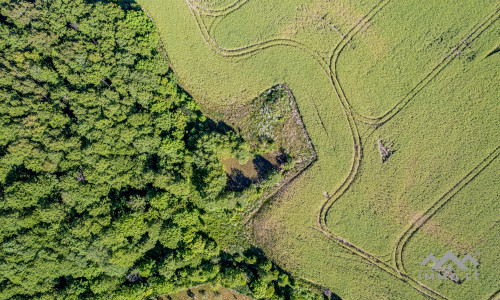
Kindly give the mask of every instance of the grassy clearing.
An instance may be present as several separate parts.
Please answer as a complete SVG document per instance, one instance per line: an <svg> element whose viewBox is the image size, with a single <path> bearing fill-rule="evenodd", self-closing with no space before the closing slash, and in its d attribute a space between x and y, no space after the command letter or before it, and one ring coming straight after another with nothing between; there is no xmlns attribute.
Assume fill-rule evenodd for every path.
<svg viewBox="0 0 500 300"><path fill-rule="evenodd" d="M373 19L363 32L355 37L352 42L353 48L347 47L339 58L338 64L339 78L344 87L347 97L358 112L367 116L378 116L389 110L393 106L435 67L457 43L465 39L474 27L495 11L498 6L498 1L468 0L455 5L448 1L428 1L406 0L389 2L387 6L377 15Z"/></svg>
<svg viewBox="0 0 500 300"><path fill-rule="evenodd" d="M292 273L329 288L343 298L360 299L419 299L423 295L404 282L331 242L315 229L319 210L325 201L324 192L332 193L348 174L353 158L353 141L346 118L330 80L318 62L299 49L289 46L275 46L236 58L220 57L206 45L187 4L182 1L166 4L153 0L139 0L140 4L152 14L163 37L171 42L165 47L182 84L203 106L204 110L221 111L230 106L236 108L249 104L264 88L285 82L294 93L302 118L317 152L318 160L289 186L265 205L252 222L254 240L273 260ZM498 45L498 32L490 29L448 66L390 121L372 133L373 128L359 124L364 153L360 171L351 189L333 205L328 217L328 225L342 237L392 265L393 246L404 230L432 204L498 146L499 140L496 95L498 55L494 51ZM347 45L338 62L339 77L348 99L359 112L378 115L391 107L440 61L450 48L493 11L493 2L447 3L448 9L440 2L426 1L422 4L407 0L389 2L356 39ZM319 26L322 12L342 32L349 28L355 20L369 11L375 2L335 1L290 1L288 6L276 1L267 2L251 0L224 18L204 17L217 43L226 48L247 46L271 38L287 37L296 39L319 50L326 59L341 36L335 29ZM383 164L378 145L379 139L394 152ZM461 295L447 286L431 286L450 297ZM487 235L484 240L491 249L497 239ZM433 47L431 36L445 38ZM492 289L491 280L483 285L485 293ZM427 242L413 237L408 244ZM492 200L493 194L489 193L484 196ZM364 74L365 64L371 71ZM366 102L367 97L379 102ZM345 14L335 14L343 8ZM493 253L486 260L495 258Z"/></svg>

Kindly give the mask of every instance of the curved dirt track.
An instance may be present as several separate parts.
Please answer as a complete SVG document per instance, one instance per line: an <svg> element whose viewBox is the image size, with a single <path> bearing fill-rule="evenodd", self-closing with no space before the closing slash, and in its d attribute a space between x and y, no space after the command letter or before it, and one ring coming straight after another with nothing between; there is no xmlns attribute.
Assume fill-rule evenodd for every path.
<svg viewBox="0 0 500 300"><path fill-rule="evenodd" d="M235 49L227 49L220 46L212 37L201 16L224 16L243 6L248 0L237 1L225 8L216 10L211 10L201 7L195 0L185 0L191 10L192 14L207 45L218 54L225 57L243 57L268 48L278 46L293 47L305 52L315 60L329 77L339 99L351 131L353 142L353 156L350 170L346 177L340 185L321 207L318 216L318 231L334 242L409 285L427 297L438 299L446 299L444 296L405 274L401 256L402 250L408 239L414 232L455 194L469 182L495 158L489 159L493 155L497 158L500 147L486 159L439 200L420 218L405 232L398 242L393 256L396 268L389 265L373 255L335 234L327 225L327 217L329 209L348 189L355 179L362 160L362 143L356 123L358 121L369 125L380 126L390 120L399 112L455 58L499 18L499 10L498 9L453 48L436 67L432 70L403 98L396 103L389 111L378 117L364 116L356 112L350 104L338 79L336 67L339 56L347 44L390 0L381 0L343 37L334 50L328 65L317 51L297 41L289 39L273 39L259 43Z"/></svg>

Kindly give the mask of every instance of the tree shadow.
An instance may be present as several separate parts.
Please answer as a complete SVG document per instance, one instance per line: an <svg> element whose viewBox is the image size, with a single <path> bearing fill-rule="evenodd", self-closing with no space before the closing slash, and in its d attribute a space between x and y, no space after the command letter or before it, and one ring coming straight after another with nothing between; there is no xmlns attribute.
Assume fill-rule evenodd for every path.
<svg viewBox="0 0 500 300"><path fill-rule="evenodd" d="M258 154L252 161L257 172L257 183L259 183L263 180L270 170L275 169L276 169L274 165L268 160L262 156Z"/></svg>
<svg viewBox="0 0 500 300"><path fill-rule="evenodd" d="M238 192L240 192L247 188L253 183L251 179L245 176L241 170L234 168L232 168L230 173L228 175L227 184L226 188L231 191Z"/></svg>

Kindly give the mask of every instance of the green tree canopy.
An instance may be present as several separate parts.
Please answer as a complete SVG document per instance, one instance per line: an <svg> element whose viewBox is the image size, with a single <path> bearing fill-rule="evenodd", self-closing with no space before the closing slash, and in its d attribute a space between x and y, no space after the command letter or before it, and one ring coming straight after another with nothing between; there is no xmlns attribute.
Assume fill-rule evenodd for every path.
<svg viewBox="0 0 500 300"><path fill-rule="evenodd" d="M248 148L234 132L221 130L205 118L192 98L181 89L160 50L159 38L153 23L136 5L125 2L70 0L0 0L0 288L0 299L25 298L64 299L116 297L126 299L137 299L170 292L182 287L203 282L246 288L258 297L283 297L291 285L272 263L263 258L235 261L246 254L229 254L223 251L228 244L224 239L235 236L241 228L238 212L225 191L226 177L221 161L222 155L248 156Z"/></svg>

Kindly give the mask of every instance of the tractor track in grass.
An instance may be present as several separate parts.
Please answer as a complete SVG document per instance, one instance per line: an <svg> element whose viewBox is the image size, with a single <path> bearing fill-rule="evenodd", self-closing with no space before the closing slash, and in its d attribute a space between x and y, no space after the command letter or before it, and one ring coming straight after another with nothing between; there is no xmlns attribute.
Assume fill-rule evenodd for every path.
<svg viewBox="0 0 500 300"><path fill-rule="evenodd" d="M191 1L192 7L201 15L216 17L224 16L238 9L245 4L249 0L236 0L236 1L223 8L212 8L214 9L204 7L201 5L196 1Z"/></svg>
<svg viewBox="0 0 500 300"><path fill-rule="evenodd" d="M404 248L407 243L414 234L431 218L450 200L487 167L500 155L500 146L499 146L483 160L472 170L441 197L430 207L426 211L426 212L413 222L401 236L398 240L394 249L393 260L398 271L406 273L403 262L403 254Z"/></svg>
<svg viewBox="0 0 500 300"><path fill-rule="evenodd" d="M352 135L354 147L354 152L351 170L341 186L331 198L336 196L340 197L354 179L360 164L362 155L361 139L350 106L341 89L338 80L332 75L332 71L329 66L325 67L323 59L313 50L302 46L302 44L295 42L301 46L295 47L310 53L314 53L312 56L321 66L323 70L327 73L332 83L339 98L347 119ZM322 220L326 220L320 217L319 224L321 228L317 230L334 242L358 256L365 259L371 264L388 273L398 279L403 281L423 295L435 299L446 299L446 298L424 285L407 276L402 277L392 268L374 256L364 251L352 244L333 234ZM250 54L256 51L264 49L273 46L296 46L296 44L290 44L291 40L283 40L277 39L237 49L230 50L222 48L213 40L198 13L196 13L194 6L190 5L191 0L186 0L195 18L201 33L207 45L220 55L227 57L236 57ZM340 54L341 49L346 45L355 34L361 30L374 15L391 0L382 0L362 19L350 31L341 41L337 46L334 55ZM328 212L324 209L332 205L328 201L323 204L320 214ZM324 225L330 232L325 231L323 227ZM284 41L288 43L280 43Z"/></svg>
<svg viewBox="0 0 500 300"><path fill-rule="evenodd" d="M201 18L200 14L197 10L193 0L186 0L187 4L188 4L195 19L201 34L204 39L206 44L214 51L220 55L226 57L241 57L246 56L267 48L279 46L296 48L305 52L312 56L314 60L316 60L326 74L330 75L330 69L328 65L317 51L300 42L291 39L281 38L272 39L262 42L238 48L234 49L228 49L220 46L211 36L208 29Z"/></svg>
<svg viewBox="0 0 500 300"><path fill-rule="evenodd" d="M392 108L382 115L378 117L365 116L359 113L349 104L350 109L352 110L357 120L365 124L379 126L385 123L394 117L399 112L423 89L449 64L477 38L499 19L500 11L497 7L494 13L489 16L484 22L479 25L463 39L445 56L441 62L437 65L414 87ZM334 75L338 81L338 76L335 70L339 55L336 55L332 63L333 65Z"/></svg>
<svg viewBox="0 0 500 300"><path fill-rule="evenodd" d="M355 127L354 119L366 124L380 126L394 117L419 92L435 77L462 51L467 47L498 19L498 13L498 9L478 26L449 53L438 66L437 66L421 81L399 102L394 107L381 117L375 118L367 118L355 112L346 97L337 75L336 67L340 53L346 45L360 29L362 29L372 16L367 15L364 19L354 27L339 44L332 55L331 72L331 78L339 97L346 112L349 123L354 125L351 129ZM348 189L354 181L362 159L362 147L361 140L356 130L353 134L355 152L354 157L354 161L351 170L346 179L328 200L322 205L319 215L319 222L320 228L317 229L334 242L364 258L380 268L402 280L429 297L446 299L447 298L419 282L400 270L397 264L395 268L382 261L378 258L337 235L327 226L327 218L328 212L331 207ZM496 148L495 152L497 157L500 148ZM422 291L420 288L424 289L426 292ZM487 164L492 163L489 160Z"/></svg>
<svg viewBox="0 0 500 300"><path fill-rule="evenodd" d="M500 299L500 290L497 290L497 291L493 293L489 298L488 296L488 300L496 300Z"/></svg>
<svg viewBox="0 0 500 300"><path fill-rule="evenodd" d="M318 217L319 228L315 229L340 246L366 260L373 265L407 284L425 296L435 299L447 299L444 296L402 272L397 268L391 266L373 255L335 234L327 225L327 217L329 209L348 189L355 179L362 160L362 144L356 122L357 121L371 125L380 126L390 120L399 112L426 86L462 51L483 32L493 24L498 18L498 9L491 15L463 40L401 100L391 109L380 117L367 117L356 112L350 104L338 79L336 67L339 55L347 44L390 0L381 0L341 39L330 58L329 66L317 51L297 41L289 39L274 39L235 49L226 49L220 46L211 36L209 31L203 21L201 15L216 16L224 16L242 6L247 0L237 1L225 9L209 11L205 10L200 12L197 8L202 7L194 0L186 0L206 44L219 55L226 57L243 57L274 46L284 46L296 48L309 54L313 59L317 61L323 70L329 77L343 108L351 133L354 151L350 171L344 180L331 196L321 206ZM323 129L327 132L323 124Z"/></svg>
<svg viewBox="0 0 500 300"><path fill-rule="evenodd" d="M248 55L260 50L275 46L287 46L296 48L305 51L315 59L329 76L334 76L339 83L336 67L340 55L343 49L350 41L370 20L373 15L391 0L381 1L344 36L341 42L345 40L347 41L342 47L337 54L332 55L330 61L330 66L326 65L319 52L297 41L290 39L279 38L235 49L227 49L220 46L211 36L208 29L201 19L201 15L220 17L225 16L243 6L248 0L237 1L225 8L219 9L210 9L204 8L194 0L186 0L191 8L192 12L196 14L195 18L206 43L215 51L221 55L228 57L236 57ZM421 80L400 100L390 109L382 115L377 117L367 116L357 112L345 97L346 103L357 121L370 125L380 126L390 120L400 111L423 89L452 61L499 18L500 13L500 9L498 9L479 25L469 34L464 38ZM339 86L343 94L345 94L341 85Z"/></svg>
<svg viewBox="0 0 500 300"><path fill-rule="evenodd" d="M218 54L225 57L242 57L250 55L262 50L272 47L281 46L295 48L306 52L317 62L325 73L330 77L330 69L328 65L318 52L297 41L289 39L273 39L259 43L235 49L227 49L220 46L211 36L199 13L196 9L195 0L186 0L187 3L196 22L202 36L206 44L214 51ZM327 136L330 136L318 111L316 103L312 100L317 114L323 129ZM227 14L234 10L232 10L226 13ZM248 0L244 0L243 2L249 1ZM220 16L226 15L224 13Z"/></svg>
<svg viewBox="0 0 500 300"><path fill-rule="evenodd" d="M327 222L328 211L331 207L348 189L354 181L360 167L362 158L362 144L355 119L355 114L351 106L346 97L336 73L336 64L339 56L344 48L349 42L390 0L382 0L367 13L346 35L339 43L333 52L331 59L331 67L330 78L343 108L350 127L353 140L354 150L353 159L350 172L342 183L321 207L318 216L318 222L319 228L315 228L329 239L345 249L350 251L369 262L373 265L405 283L427 297L435 299L447 299L444 296L405 274L401 274L398 270L384 262L375 256L349 242L336 234L328 227Z"/></svg>
<svg viewBox="0 0 500 300"><path fill-rule="evenodd" d="M373 265L408 284L422 294L431 298L437 298L446 299L446 298L422 284L407 276L403 277L397 274L393 268L384 263L374 256L333 234L326 225L325 221L327 209L324 209L330 207L333 201L328 201L323 204L320 214L325 213L324 219L320 217L319 224L321 228L318 230L331 240L335 242L344 248L365 259ZM318 54L312 50L313 58L320 63L321 67L328 75L334 85L347 119L352 134L354 147L353 163L349 174L335 194L329 199L334 199L340 197L354 179L360 164L362 155L361 141L355 121L349 104L340 88L340 84L336 78L332 75L332 71L329 66L326 72L324 62ZM276 45L295 46L311 54L311 50L306 47L290 43L290 40L272 40L254 45L232 50L225 49L219 46L212 38L196 10L189 0L186 0L195 18L201 33L207 45L220 55L227 57L234 57L246 55ZM344 37L336 48L338 51L333 52L339 55L340 51L359 30L384 6L390 1L388 0L382 0ZM323 225L329 232L324 230Z"/></svg>

